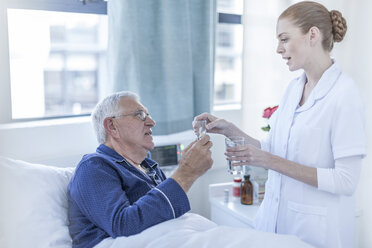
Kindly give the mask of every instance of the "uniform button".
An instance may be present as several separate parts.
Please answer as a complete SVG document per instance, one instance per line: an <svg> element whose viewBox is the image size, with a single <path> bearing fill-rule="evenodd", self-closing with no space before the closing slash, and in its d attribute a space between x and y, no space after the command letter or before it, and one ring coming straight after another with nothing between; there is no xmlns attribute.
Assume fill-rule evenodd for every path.
<svg viewBox="0 0 372 248"><path fill-rule="evenodd" d="M275 197L275 201L278 202L279 200L279 198L277 197Z"/></svg>

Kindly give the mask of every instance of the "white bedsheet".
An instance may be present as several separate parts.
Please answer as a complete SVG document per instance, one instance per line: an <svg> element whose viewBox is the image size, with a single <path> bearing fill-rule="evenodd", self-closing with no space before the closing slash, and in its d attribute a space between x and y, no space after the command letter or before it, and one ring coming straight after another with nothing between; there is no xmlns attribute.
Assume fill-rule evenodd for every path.
<svg viewBox="0 0 372 248"><path fill-rule="evenodd" d="M139 234L127 237L111 238L107 238L94 247L97 248L124 248L128 247L133 248L171 248L175 247L180 248L201 248L205 247L222 248L230 248L242 247L247 248L252 247L266 248L264 247L287 248L308 248L313 246L304 243L294 236L273 234L258 231L250 229L229 227L227 226L219 226L207 219L197 214L186 214L183 216L151 227Z"/></svg>

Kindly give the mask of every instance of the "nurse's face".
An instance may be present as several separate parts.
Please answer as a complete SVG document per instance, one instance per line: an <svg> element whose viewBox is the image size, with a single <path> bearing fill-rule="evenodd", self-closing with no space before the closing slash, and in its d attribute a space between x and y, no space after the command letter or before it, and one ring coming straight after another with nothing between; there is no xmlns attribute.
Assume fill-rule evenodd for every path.
<svg viewBox="0 0 372 248"><path fill-rule="evenodd" d="M299 28L293 24L294 23L290 20L286 18L284 19L279 19L277 25L277 36L278 42L277 53L281 55L286 61L290 71L294 71L299 69L303 69L306 65L308 56L310 53L310 46L307 34L303 34Z"/></svg>

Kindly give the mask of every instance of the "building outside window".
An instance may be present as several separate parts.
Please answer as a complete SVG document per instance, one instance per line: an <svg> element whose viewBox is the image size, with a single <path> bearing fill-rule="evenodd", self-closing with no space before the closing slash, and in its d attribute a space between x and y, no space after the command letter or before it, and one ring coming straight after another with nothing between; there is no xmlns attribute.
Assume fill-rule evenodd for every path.
<svg viewBox="0 0 372 248"><path fill-rule="evenodd" d="M242 65L243 43L243 26L241 23L243 11L243 0L217 0L218 21L216 31L216 42L215 71L214 94L214 105L239 104L241 103L242 78Z"/></svg>
<svg viewBox="0 0 372 248"><path fill-rule="evenodd" d="M107 15L22 9L8 9L8 27L9 37L12 115L12 119L37 118L89 114L99 100L100 80L107 78L106 58L107 42Z"/></svg>

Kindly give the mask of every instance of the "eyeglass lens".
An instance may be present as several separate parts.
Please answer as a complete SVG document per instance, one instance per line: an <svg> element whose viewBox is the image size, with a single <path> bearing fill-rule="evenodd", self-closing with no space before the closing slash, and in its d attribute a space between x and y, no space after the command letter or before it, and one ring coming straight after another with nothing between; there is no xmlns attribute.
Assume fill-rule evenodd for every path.
<svg viewBox="0 0 372 248"><path fill-rule="evenodd" d="M146 113L142 110L138 111L138 112L137 116L143 121L145 121L148 116L150 116L150 115Z"/></svg>

